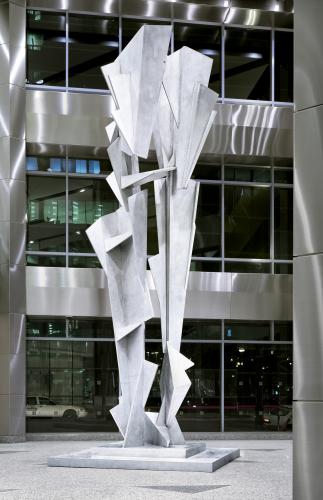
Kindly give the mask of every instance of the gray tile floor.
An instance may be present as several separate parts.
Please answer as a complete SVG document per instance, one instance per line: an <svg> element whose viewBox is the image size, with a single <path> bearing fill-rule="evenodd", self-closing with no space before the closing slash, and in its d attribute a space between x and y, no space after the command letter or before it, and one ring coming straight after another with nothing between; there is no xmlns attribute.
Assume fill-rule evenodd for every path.
<svg viewBox="0 0 323 500"><path fill-rule="evenodd" d="M0 500L107 500L112 499L125 500L193 499L218 500L292 500L291 484L292 469L292 441L271 441L249 440L247 441L219 441L218 446L237 447L241 448L241 457L212 474L204 473L136 471L82 469L48 468L46 464L47 456L81 450L101 444L97 442L29 442L18 444L0 444ZM208 441L208 447L217 447L216 441Z"/></svg>

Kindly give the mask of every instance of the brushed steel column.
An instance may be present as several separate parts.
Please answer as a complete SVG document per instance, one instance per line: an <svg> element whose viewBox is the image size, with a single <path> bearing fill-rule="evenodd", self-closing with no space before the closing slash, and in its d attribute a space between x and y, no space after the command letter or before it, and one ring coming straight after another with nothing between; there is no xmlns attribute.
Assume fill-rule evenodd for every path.
<svg viewBox="0 0 323 500"><path fill-rule="evenodd" d="M23 440L25 436L25 316L26 304L25 281L25 235L26 201L25 162L25 58L26 5L24 0L0 1L0 442L7 442Z"/></svg>
<svg viewBox="0 0 323 500"><path fill-rule="evenodd" d="M318 500L322 499L323 485L322 465L323 455L323 268L323 228L322 224L323 202L323 62L322 58L323 32L322 28L323 10L322 0L295 0L295 101L296 105L295 118L295 169L294 192L294 495L293 500Z"/></svg>

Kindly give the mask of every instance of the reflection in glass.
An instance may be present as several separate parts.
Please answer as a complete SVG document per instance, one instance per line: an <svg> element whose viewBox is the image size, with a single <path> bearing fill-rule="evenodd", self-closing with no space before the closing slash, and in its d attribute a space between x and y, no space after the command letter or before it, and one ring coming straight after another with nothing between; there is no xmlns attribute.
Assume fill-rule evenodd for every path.
<svg viewBox="0 0 323 500"><path fill-rule="evenodd" d="M117 430L109 411L118 401L119 386L117 364L114 342L106 342L50 341L52 342L29 340L27 344L27 398L34 397L45 397L57 404L65 406L64 411L56 415L54 405L52 411L52 418L41 418L38 406L34 410L35 414L27 418L27 432L54 432L97 431L113 431ZM78 407L84 409L87 416L77 416ZM70 411L74 412L72 419Z"/></svg>
<svg viewBox="0 0 323 500"><path fill-rule="evenodd" d="M27 179L28 219L27 232L27 250L40 251L50 251L54 252L65 251L66 244L66 227L65 223L66 215L66 198L65 193L66 189L65 178L60 177L28 176Z"/></svg>
<svg viewBox="0 0 323 500"><path fill-rule="evenodd" d="M68 318L68 337L89 338L114 338L112 323L111 319L95 319L73 318Z"/></svg>
<svg viewBox="0 0 323 500"><path fill-rule="evenodd" d="M292 422L292 345L287 345L226 344L225 349L225 360L224 364L225 376L225 431L267 431L278 430L282 431L291 430Z"/></svg>
<svg viewBox="0 0 323 500"><path fill-rule="evenodd" d="M90 158L92 159L80 158L68 158L68 169L69 173L82 174L86 174L95 175L104 174L112 171L112 168L110 164L108 159Z"/></svg>
<svg viewBox="0 0 323 500"><path fill-rule="evenodd" d="M292 321L287 321L281 322L275 321L274 326L274 337L276 341L292 341L293 339L293 325Z"/></svg>
<svg viewBox="0 0 323 500"><path fill-rule="evenodd" d="M28 317L26 324L26 335L29 337L66 337L66 324L65 319L57 319L59 318L51 319L34 318Z"/></svg>
<svg viewBox="0 0 323 500"><path fill-rule="evenodd" d="M26 168L27 172L32 172L43 171L51 173L51 172L56 173L64 173L66 170L66 159L61 157L55 157L35 156L33 157L29 155L26 159Z"/></svg>
<svg viewBox="0 0 323 500"><path fill-rule="evenodd" d="M101 264L96 256L75 256L69 255L68 260L68 267L75 268L101 268Z"/></svg>
<svg viewBox="0 0 323 500"><path fill-rule="evenodd" d="M66 256L58 255L60 256L54 255L43 255L27 254L26 257L26 262L28 266L57 267L66 267Z"/></svg>
<svg viewBox="0 0 323 500"><path fill-rule="evenodd" d="M85 230L95 221L102 216L112 212L118 208L118 204L114 195L104 179L98 179L70 177L69 182L69 252L88 252L93 253L93 249L87 236Z"/></svg>
<svg viewBox="0 0 323 500"><path fill-rule="evenodd" d="M175 51L184 46L186 46L203 54L213 59L213 64L210 79L209 87L218 93L220 93L221 83L221 72L220 68L221 54L221 28L213 26L175 23L174 28L174 49Z"/></svg>
<svg viewBox="0 0 323 500"><path fill-rule="evenodd" d="M226 321L225 324L225 340L270 340L270 326L269 322L259 322L261 321L248 322Z"/></svg>
<svg viewBox="0 0 323 500"><path fill-rule="evenodd" d="M275 188L275 198L274 202L275 212L274 220L275 230L274 238L275 244L275 259L290 260L293 258L293 190L284 188Z"/></svg>
<svg viewBox="0 0 323 500"><path fill-rule="evenodd" d="M203 163L198 163L194 169L192 176L193 179L202 180L221 180L221 166L213 164Z"/></svg>
<svg viewBox="0 0 323 500"><path fill-rule="evenodd" d="M69 17L69 87L100 89L108 89L101 70L101 66L113 62L119 54L119 41L118 37L119 29L119 24L118 19L101 17L70 14Z"/></svg>
<svg viewBox="0 0 323 500"><path fill-rule="evenodd" d="M211 343L200 344L187 342L182 344L181 348L181 352L195 363L194 367L187 371L189 377L192 383L191 387L180 409L177 417L182 431L220 431L220 345ZM158 411L160 407L159 382L160 376L160 370L158 370L150 395L148 399L146 409L152 411ZM158 342L146 342L146 359L161 366L162 362L161 344Z"/></svg>
<svg viewBox="0 0 323 500"><path fill-rule="evenodd" d="M27 51L27 83L31 84L44 85L65 86L65 55L66 51L65 18L65 14L60 14L35 10L27 10L27 33L26 37Z"/></svg>
<svg viewBox="0 0 323 500"><path fill-rule="evenodd" d="M183 328L182 333L182 339L185 340L191 339L198 340L221 340L221 321L217 320L203 320L204 321L198 320L184 320Z"/></svg>
<svg viewBox="0 0 323 500"><path fill-rule="evenodd" d="M221 187L216 185L206 184L201 183L200 186L196 220L196 230L193 251L193 256L216 257L221 256Z"/></svg>
<svg viewBox="0 0 323 500"><path fill-rule="evenodd" d="M225 186L225 256L228 258L251 258L268 259L270 250L270 189L266 187L240 186Z"/></svg>
<svg viewBox="0 0 323 500"><path fill-rule="evenodd" d="M203 260L195 261L197 260L192 260L190 266L190 271L209 272L221 272L221 270L222 266L221 261L213 261Z"/></svg>
<svg viewBox="0 0 323 500"><path fill-rule="evenodd" d="M232 28L225 28L225 97L232 98L258 100L270 100L270 31L263 30Z"/></svg>
<svg viewBox="0 0 323 500"><path fill-rule="evenodd" d="M271 182L271 173L270 168L260 168L236 167L226 166L224 171L225 175L225 180L228 181L254 182L261 182L267 183Z"/></svg>
<svg viewBox="0 0 323 500"><path fill-rule="evenodd" d="M225 272L240 273L271 273L271 264L264 262L233 262L225 262Z"/></svg>
<svg viewBox="0 0 323 500"><path fill-rule="evenodd" d="M293 264L291 263L276 263L274 266L275 274L293 274Z"/></svg>
<svg viewBox="0 0 323 500"><path fill-rule="evenodd" d="M292 185L293 183L293 170L291 169L285 169L283 170L275 169L274 174L274 182L280 184L288 184Z"/></svg>
<svg viewBox="0 0 323 500"><path fill-rule="evenodd" d="M275 31L275 101L289 102L293 102L293 33L287 32Z"/></svg>

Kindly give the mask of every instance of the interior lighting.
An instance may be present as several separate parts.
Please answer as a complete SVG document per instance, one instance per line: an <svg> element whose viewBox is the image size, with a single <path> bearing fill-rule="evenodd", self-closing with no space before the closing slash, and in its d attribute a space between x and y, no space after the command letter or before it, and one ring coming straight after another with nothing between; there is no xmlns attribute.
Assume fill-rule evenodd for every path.
<svg viewBox="0 0 323 500"><path fill-rule="evenodd" d="M84 189L83 187L82 190L81 188L79 192L82 193L86 191L85 187Z"/></svg>
<svg viewBox="0 0 323 500"><path fill-rule="evenodd" d="M239 349L238 349L240 353L244 353L245 352L245 348L243 347L239 347Z"/></svg>

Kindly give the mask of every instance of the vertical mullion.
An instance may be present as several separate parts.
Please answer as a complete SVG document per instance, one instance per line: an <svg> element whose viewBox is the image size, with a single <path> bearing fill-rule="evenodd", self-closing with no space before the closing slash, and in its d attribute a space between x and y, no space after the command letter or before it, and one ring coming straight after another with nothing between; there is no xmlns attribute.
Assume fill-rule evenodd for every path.
<svg viewBox="0 0 323 500"><path fill-rule="evenodd" d="M221 269L223 273L225 270L224 262L225 254L225 230L224 226L225 222L224 205L225 207L224 198L224 159L222 154L221 157L221 208L221 259L222 257L221 264Z"/></svg>
<svg viewBox="0 0 323 500"><path fill-rule="evenodd" d="M220 60L221 68L221 88L220 97L221 95L224 103L225 93L225 28L223 24L221 27L221 62Z"/></svg>
<svg viewBox="0 0 323 500"><path fill-rule="evenodd" d="M274 273L274 259L275 255L274 242L274 237L275 227L274 222L275 214L274 197L275 199L274 192L274 171L273 160L271 160L271 177L270 198L270 251L271 267L271 271L273 275Z"/></svg>
<svg viewBox="0 0 323 500"><path fill-rule="evenodd" d="M121 53L122 49L122 24L121 9L119 9L119 14L120 12L119 19L119 54Z"/></svg>
<svg viewBox="0 0 323 500"><path fill-rule="evenodd" d="M66 42L65 44L66 48L65 59L66 57L65 74L65 80L66 92L68 92L69 84L69 13L70 12L66 11L66 28L65 30Z"/></svg>
<svg viewBox="0 0 323 500"><path fill-rule="evenodd" d="M66 170L65 175L65 191L66 203L65 207L66 213L65 221L66 229L66 246L65 250L66 254L66 267L70 266L69 265L69 261L68 257L69 251L69 193L68 188L69 190L68 179L68 147L66 147L65 160L65 165Z"/></svg>
<svg viewBox="0 0 323 500"><path fill-rule="evenodd" d="M275 97L275 32L273 28L271 31L271 100L272 106L274 105Z"/></svg>
<svg viewBox="0 0 323 500"><path fill-rule="evenodd" d="M224 432L224 321L222 318L221 323L221 361L220 366L221 372L220 381L221 379L220 400L220 428L221 432Z"/></svg>

